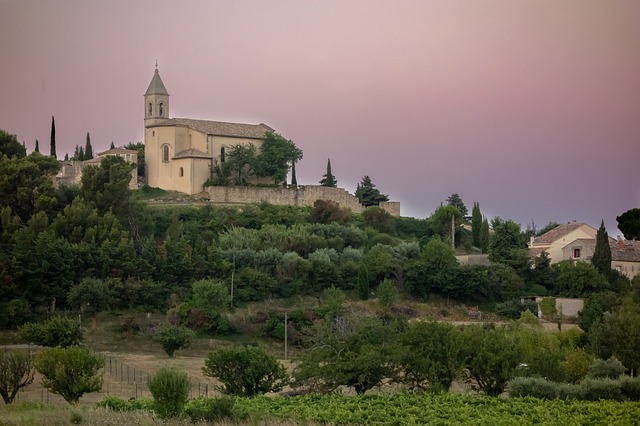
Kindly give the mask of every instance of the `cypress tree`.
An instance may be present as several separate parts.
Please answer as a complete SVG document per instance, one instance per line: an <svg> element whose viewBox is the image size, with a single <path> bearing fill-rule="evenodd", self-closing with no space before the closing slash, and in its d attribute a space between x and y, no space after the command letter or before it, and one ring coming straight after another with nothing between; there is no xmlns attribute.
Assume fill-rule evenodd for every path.
<svg viewBox="0 0 640 426"><path fill-rule="evenodd" d="M56 151L55 127L55 121L53 115L52 118L51 132L50 151L50 156L57 158Z"/></svg>
<svg viewBox="0 0 640 426"><path fill-rule="evenodd" d="M89 132L87 132L86 141L84 152L84 159L87 160L93 159L92 147L91 145Z"/></svg>
<svg viewBox="0 0 640 426"><path fill-rule="evenodd" d="M487 219L485 218L482 222L480 230L479 241L479 247L482 251L482 253L488 253L489 247L490 238L489 233L489 224Z"/></svg>
<svg viewBox="0 0 640 426"><path fill-rule="evenodd" d="M77 145L76 144L74 154L72 158L74 160L78 160L79 156L79 146Z"/></svg>
<svg viewBox="0 0 640 426"><path fill-rule="evenodd" d="M323 175L323 179L319 182L323 186L332 187L336 187L337 185L337 181L332 173L331 168L330 158L329 157L327 164L326 174Z"/></svg>
<svg viewBox="0 0 640 426"><path fill-rule="evenodd" d="M294 161L292 162L291 177L291 185L293 186L297 186L296 167L296 162Z"/></svg>
<svg viewBox="0 0 640 426"><path fill-rule="evenodd" d="M358 277L358 294L361 300L368 300L370 293L370 289L368 273L366 266L362 265L359 270Z"/></svg>
<svg viewBox="0 0 640 426"><path fill-rule="evenodd" d="M608 279L610 276L612 255L608 234L602 221L596 235L596 244L591 262L600 273Z"/></svg>
<svg viewBox="0 0 640 426"><path fill-rule="evenodd" d="M84 152L82 147L80 147L79 150L78 157L78 161L84 161Z"/></svg>
<svg viewBox="0 0 640 426"><path fill-rule="evenodd" d="M482 225L482 217L479 206L480 203L474 202L472 210L472 218L471 222L472 228L472 244L476 247L480 248L480 233Z"/></svg>
<svg viewBox="0 0 640 426"><path fill-rule="evenodd" d="M65 153L64 161L68 161L69 159L68 153Z"/></svg>
<svg viewBox="0 0 640 426"><path fill-rule="evenodd" d="M38 152L38 153L40 152L39 147L39 142L37 138L35 144L34 152Z"/></svg>
<svg viewBox="0 0 640 426"><path fill-rule="evenodd" d="M113 141L112 140L110 147L110 149L115 149L115 146Z"/></svg>

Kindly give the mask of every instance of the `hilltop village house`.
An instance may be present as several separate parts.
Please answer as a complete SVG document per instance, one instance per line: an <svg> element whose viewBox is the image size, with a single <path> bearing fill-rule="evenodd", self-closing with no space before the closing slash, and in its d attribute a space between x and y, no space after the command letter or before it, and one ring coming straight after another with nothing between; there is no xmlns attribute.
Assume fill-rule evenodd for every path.
<svg viewBox="0 0 640 426"><path fill-rule="evenodd" d="M566 224L562 224L542 235L531 239L528 245L531 255L535 257L541 255L543 251L548 254L552 264L565 260L582 261L591 261L595 248L597 230L588 224L572 222ZM630 279L640 274L640 241L632 241L610 238L609 243L611 248L612 258L611 267L625 275Z"/></svg>
<svg viewBox="0 0 640 426"><path fill-rule="evenodd" d="M91 159L83 161L68 160L59 162L61 166L58 173L55 177L55 183L57 186L70 185L80 185L82 176L83 169L88 166L99 166L103 158L110 156L115 156L122 157L128 163L137 164L137 151L123 148L120 147L101 152ZM131 179L129 183L129 188L134 189L138 189L137 169L133 167L131 173Z"/></svg>
<svg viewBox="0 0 640 426"><path fill-rule="evenodd" d="M343 189L317 186L308 186L289 188L229 187L212 187L204 188L204 184L211 175L211 165L224 163L226 151L237 145L253 145L259 150L266 132L274 132L272 128L265 124L247 124L177 118L170 118L169 95L156 67L155 72L144 96L145 110L144 126L145 162L145 180L149 186L186 193L191 195L206 192L212 202L231 204L247 204L265 201L275 204L296 205L300 206L311 205L318 199L331 200L356 212L361 212L364 208L355 197ZM380 207L395 216L400 216L400 202L383 202Z"/></svg>

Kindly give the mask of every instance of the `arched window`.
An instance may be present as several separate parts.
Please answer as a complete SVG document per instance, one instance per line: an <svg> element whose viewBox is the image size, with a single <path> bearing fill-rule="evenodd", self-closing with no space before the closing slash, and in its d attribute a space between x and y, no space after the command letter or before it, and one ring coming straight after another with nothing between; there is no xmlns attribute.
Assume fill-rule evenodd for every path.
<svg viewBox="0 0 640 426"><path fill-rule="evenodd" d="M159 116L161 116L162 118L163 114L163 103L160 103L159 106Z"/></svg>
<svg viewBox="0 0 640 426"><path fill-rule="evenodd" d="M165 162L169 162L169 146L167 145L163 145L162 150L162 161Z"/></svg>
<svg viewBox="0 0 640 426"><path fill-rule="evenodd" d="M220 159L221 163L224 163L225 161L225 148L223 145L220 150Z"/></svg>
<svg viewBox="0 0 640 426"><path fill-rule="evenodd" d="M151 116L152 114L152 103L149 103L148 108L148 116Z"/></svg>
<svg viewBox="0 0 640 426"><path fill-rule="evenodd" d="M180 167L179 170L179 177L183 177L184 176L184 172L183 167Z"/></svg>

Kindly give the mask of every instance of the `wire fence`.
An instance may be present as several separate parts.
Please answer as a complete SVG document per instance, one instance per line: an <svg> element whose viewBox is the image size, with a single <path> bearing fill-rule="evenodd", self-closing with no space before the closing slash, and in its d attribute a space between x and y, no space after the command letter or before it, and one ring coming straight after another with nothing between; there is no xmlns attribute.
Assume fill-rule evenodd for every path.
<svg viewBox="0 0 640 426"><path fill-rule="evenodd" d="M152 397L147 385L148 378L156 371L150 373L127 363L114 354L92 351L96 355L104 359L104 366L102 370L103 384L100 391L87 394L80 400L84 402L96 402L107 396L114 396L124 399L151 399ZM60 396L52 393L47 389L41 386L41 377L37 374L34 382L17 393L15 401L38 401L44 403L64 403L64 399ZM204 397L212 397L219 394L210 383L196 382L192 380L189 394L189 398Z"/></svg>

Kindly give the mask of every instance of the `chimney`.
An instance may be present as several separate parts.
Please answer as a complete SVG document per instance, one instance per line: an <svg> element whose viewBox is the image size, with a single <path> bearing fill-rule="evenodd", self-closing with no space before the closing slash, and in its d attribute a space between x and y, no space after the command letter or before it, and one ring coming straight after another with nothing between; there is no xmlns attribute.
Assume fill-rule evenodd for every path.
<svg viewBox="0 0 640 426"><path fill-rule="evenodd" d="M623 250L624 248L624 243L621 237L621 236L618 235L618 246L620 250Z"/></svg>

